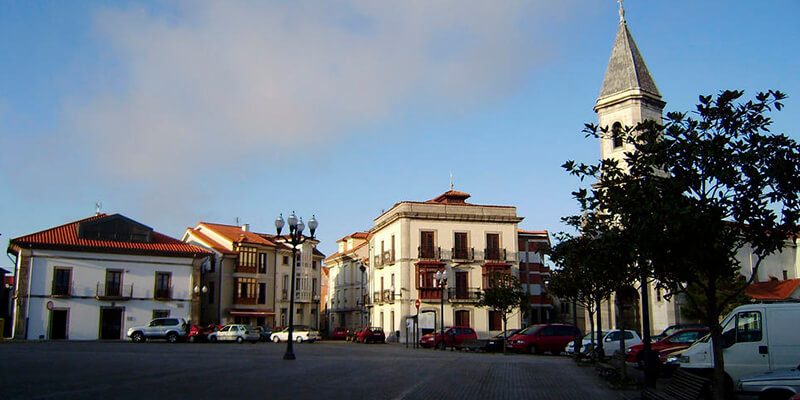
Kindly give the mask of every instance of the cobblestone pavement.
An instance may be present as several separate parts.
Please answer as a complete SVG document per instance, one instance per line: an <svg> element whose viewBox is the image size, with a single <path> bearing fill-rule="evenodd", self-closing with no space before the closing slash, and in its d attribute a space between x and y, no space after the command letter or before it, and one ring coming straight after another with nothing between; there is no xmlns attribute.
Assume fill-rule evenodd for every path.
<svg viewBox="0 0 800 400"><path fill-rule="evenodd" d="M448 352L408 348L400 345L369 345L338 342L321 342L295 345L296 361L283 361L286 344L185 344L109 342L0 343L0 397L6 399L134 399L230 398L307 399L314 398L337 399L459 399L620 399L637 397L637 393L612 391L594 375L593 369L579 367L565 357Z"/></svg>

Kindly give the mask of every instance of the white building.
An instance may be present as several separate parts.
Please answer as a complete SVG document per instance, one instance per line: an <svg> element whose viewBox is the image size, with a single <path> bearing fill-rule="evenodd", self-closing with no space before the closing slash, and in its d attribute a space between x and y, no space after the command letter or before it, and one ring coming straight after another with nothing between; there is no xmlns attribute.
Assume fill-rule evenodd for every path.
<svg viewBox="0 0 800 400"><path fill-rule="evenodd" d="M423 333L439 328L442 314L445 326L469 326L476 330L480 338L502 331L499 313L475 306L483 289L487 287L490 275L495 272L518 274L517 224L523 219L516 215L516 208L512 206L478 205L466 203L469 194L451 190L433 199L425 202L402 201L375 219L370 238L369 291L372 295L370 316L371 325L382 327L388 336L399 331L400 340L405 342L407 322L417 314L415 302L420 300L419 325ZM437 271L447 271L447 292L433 279ZM520 327L522 316L517 312L509 318L508 328ZM444 313L440 311L442 307L443 295Z"/></svg>
<svg viewBox="0 0 800 400"><path fill-rule="evenodd" d="M14 339L69 339L74 340L123 339L127 328L145 324L155 317L169 316L193 320L197 318L200 307L193 289L199 278L201 265L212 253L156 232L151 228L118 214L111 215L101 214L96 216L11 240L7 251L16 257L15 295L13 305L15 316L13 335Z"/></svg>
<svg viewBox="0 0 800 400"><path fill-rule="evenodd" d="M338 251L325 259L325 263L328 268L329 290L328 326L330 334L335 327L345 327L354 330L367 324L367 304L370 298L367 269L369 264L369 232L357 232L337 240Z"/></svg>

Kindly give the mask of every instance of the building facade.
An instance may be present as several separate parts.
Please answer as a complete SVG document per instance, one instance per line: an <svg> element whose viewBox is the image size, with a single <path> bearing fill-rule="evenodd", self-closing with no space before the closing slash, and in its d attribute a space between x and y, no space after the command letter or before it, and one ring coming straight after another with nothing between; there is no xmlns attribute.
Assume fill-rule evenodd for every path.
<svg viewBox="0 0 800 400"><path fill-rule="evenodd" d="M239 323L265 327L286 326L288 322L292 249L281 236L252 232L248 224L240 226L201 222L193 228L187 228L182 241L208 249L214 254L213 260L202 272L202 290L201 324L220 324ZM319 311L320 303L321 262L324 257L316 248L318 241L308 240L298 248L295 284L295 324L311 326L318 329L320 321Z"/></svg>
<svg viewBox="0 0 800 400"><path fill-rule="evenodd" d="M406 340L407 328L416 317L422 334L439 327L443 315L445 326L469 326L475 329L480 337L487 337L502 330L499 313L475 306L483 290L489 286L491 274L496 272L519 274L517 226L522 219L516 215L516 208L512 206L478 205L466 203L469 194L451 190L427 202L402 201L375 219L370 239L369 291L372 295L369 316L371 325L382 327L389 337L398 337L401 342ZM508 328L519 327L522 322L521 312L517 312L509 317ZM438 271L447 272L446 286L434 280ZM420 304L418 311L415 305L418 299Z"/></svg>
<svg viewBox="0 0 800 400"><path fill-rule="evenodd" d="M550 246L549 235L547 231L532 231L518 230L519 268L520 282L530 299L529 309L524 318L525 325L539 324L552 321L555 316L553 308L553 303L546 291L550 275L550 270L545 264L545 255Z"/></svg>
<svg viewBox="0 0 800 400"><path fill-rule="evenodd" d="M147 324L152 318L168 316L196 320L199 315L199 300L193 288L199 280L202 264L212 255L209 251L161 234L142 224L118 214L110 215L100 214L89 218L11 240L7 252L16 257L16 282L13 304L14 314L13 339L68 339L72 340L123 339L127 328Z"/></svg>
<svg viewBox="0 0 800 400"><path fill-rule="evenodd" d="M344 327L353 330L368 324L367 311L367 305L369 301L368 270L370 254L369 247L369 240L370 234L366 232L357 232L337 240L338 252L325 259L325 263L329 270L329 282L330 294L328 315L329 321L329 334L335 327Z"/></svg>

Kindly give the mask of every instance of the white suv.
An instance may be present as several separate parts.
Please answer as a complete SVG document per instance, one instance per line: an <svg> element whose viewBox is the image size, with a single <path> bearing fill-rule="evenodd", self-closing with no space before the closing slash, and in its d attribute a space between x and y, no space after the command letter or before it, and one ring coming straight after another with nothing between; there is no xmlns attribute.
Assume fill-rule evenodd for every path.
<svg viewBox="0 0 800 400"><path fill-rule="evenodd" d="M182 318L168 318L157 318L151 321L147 326L133 327L128 329L127 336L134 342L140 343L150 339L166 339L168 342L173 343L186 338L187 332L187 326L186 321Z"/></svg>

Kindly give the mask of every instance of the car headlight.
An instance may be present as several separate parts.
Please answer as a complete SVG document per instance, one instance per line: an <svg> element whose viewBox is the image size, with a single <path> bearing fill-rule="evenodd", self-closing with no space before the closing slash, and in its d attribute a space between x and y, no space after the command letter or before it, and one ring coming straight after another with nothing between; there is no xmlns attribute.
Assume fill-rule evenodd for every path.
<svg viewBox="0 0 800 400"><path fill-rule="evenodd" d="M525 343L524 340L517 340L515 341L514 342L514 343L519 344L521 344Z"/></svg>
<svg viewBox="0 0 800 400"><path fill-rule="evenodd" d="M632 348L628 348L627 351L627 353L632 353L633 351L633 349Z"/></svg>
<svg viewBox="0 0 800 400"><path fill-rule="evenodd" d="M690 361L690 357L688 356L680 356L678 359L679 362L682 363L689 363Z"/></svg>

